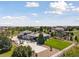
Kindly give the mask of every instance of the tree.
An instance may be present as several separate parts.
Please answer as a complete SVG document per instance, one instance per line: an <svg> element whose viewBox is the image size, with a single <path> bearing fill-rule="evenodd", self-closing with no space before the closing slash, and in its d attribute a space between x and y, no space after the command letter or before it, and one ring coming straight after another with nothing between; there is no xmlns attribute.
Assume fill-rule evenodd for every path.
<svg viewBox="0 0 79 59"><path fill-rule="evenodd" d="M40 27L40 32L44 31L43 30L43 27Z"/></svg>
<svg viewBox="0 0 79 59"><path fill-rule="evenodd" d="M12 46L11 41L8 37L4 36L0 36L0 54L10 50Z"/></svg>
<svg viewBox="0 0 79 59"><path fill-rule="evenodd" d="M54 35L54 33L52 31L51 34L52 38Z"/></svg>
<svg viewBox="0 0 79 59"><path fill-rule="evenodd" d="M13 52L12 57L31 57L32 55L32 48L29 46L25 47L27 46L20 46L16 48L15 48Z"/></svg>
<svg viewBox="0 0 79 59"><path fill-rule="evenodd" d="M71 35L70 37L70 41L73 41L73 37Z"/></svg>
<svg viewBox="0 0 79 59"><path fill-rule="evenodd" d="M42 33L40 33L37 41L37 44L44 44L44 38Z"/></svg>
<svg viewBox="0 0 79 59"><path fill-rule="evenodd" d="M78 39L76 35L75 38L75 40L78 44Z"/></svg>
<svg viewBox="0 0 79 59"><path fill-rule="evenodd" d="M73 41L73 39L74 33L70 33L69 36L70 36L70 40Z"/></svg>

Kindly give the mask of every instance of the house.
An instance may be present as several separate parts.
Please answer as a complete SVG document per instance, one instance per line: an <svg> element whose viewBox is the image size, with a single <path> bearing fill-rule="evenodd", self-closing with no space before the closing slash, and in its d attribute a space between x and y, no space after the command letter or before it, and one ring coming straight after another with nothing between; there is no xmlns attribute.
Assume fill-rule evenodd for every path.
<svg viewBox="0 0 79 59"><path fill-rule="evenodd" d="M36 33L28 31L29 32L25 31L21 33L17 36L22 43L24 40L28 40L34 42L32 41L37 41L39 34L40 33ZM47 39L50 37L50 34L43 33L44 38Z"/></svg>

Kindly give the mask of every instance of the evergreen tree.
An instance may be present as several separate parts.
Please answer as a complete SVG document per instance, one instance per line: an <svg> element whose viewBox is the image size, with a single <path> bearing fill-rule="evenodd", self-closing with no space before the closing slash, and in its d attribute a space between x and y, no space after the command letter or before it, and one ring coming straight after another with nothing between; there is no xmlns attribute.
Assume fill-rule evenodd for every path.
<svg viewBox="0 0 79 59"><path fill-rule="evenodd" d="M40 27L40 32L44 31L43 30L43 27Z"/></svg>
<svg viewBox="0 0 79 59"><path fill-rule="evenodd" d="M78 42L78 39L76 35L75 38L76 42Z"/></svg>
<svg viewBox="0 0 79 59"><path fill-rule="evenodd" d="M54 35L54 33L52 31L51 34L52 38Z"/></svg>
<svg viewBox="0 0 79 59"><path fill-rule="evenodd" d="M37 41L37 44L44 44L44 38L42 33L40 33Z"/></svg>

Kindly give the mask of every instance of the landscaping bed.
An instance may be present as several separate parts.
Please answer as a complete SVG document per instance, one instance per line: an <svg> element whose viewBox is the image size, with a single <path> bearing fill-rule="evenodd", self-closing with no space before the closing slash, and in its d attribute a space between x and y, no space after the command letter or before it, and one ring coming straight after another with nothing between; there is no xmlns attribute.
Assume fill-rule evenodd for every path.
<svg viewBox="0 0 79 59"><path fill-rule="evenodd" d="M61 50L69 46L71 43L64 40L62 40L51 38L52 39L47 39L49 40L45 41L45 45L49 46L50 47L55 48Z"/></svg>

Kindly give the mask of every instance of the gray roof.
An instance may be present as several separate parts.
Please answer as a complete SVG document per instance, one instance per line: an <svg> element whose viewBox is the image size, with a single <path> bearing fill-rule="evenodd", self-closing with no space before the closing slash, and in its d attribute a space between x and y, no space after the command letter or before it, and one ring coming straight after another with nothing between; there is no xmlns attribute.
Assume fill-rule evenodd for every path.
<svg viewBox="0 0 79 59"><path fill-rule="evenodd" d="M39 33L33 33L33 32L26 35L22 34L27 32L25 31L20 34L20 36L21 34L23 38L27 38L28 39L32 37L38 37L39 35ZM50 34L43 33L43 36L46 37L50 37Z"/></svg>
<svg viewBox="0 0 79 59"><path fill-rule="evenodd" d="M27 35L34 37L38 37L39 35L39 33L32 33ZM43 34L44 37L49 36L51 35L44 33Z"/></svg>
<svg viewBox="0 0 79 59"><path fill-rule="evenodd" d="M30 34L32 32L27 30L22 32L18 35L23 35L25 33Z"/></svg>

